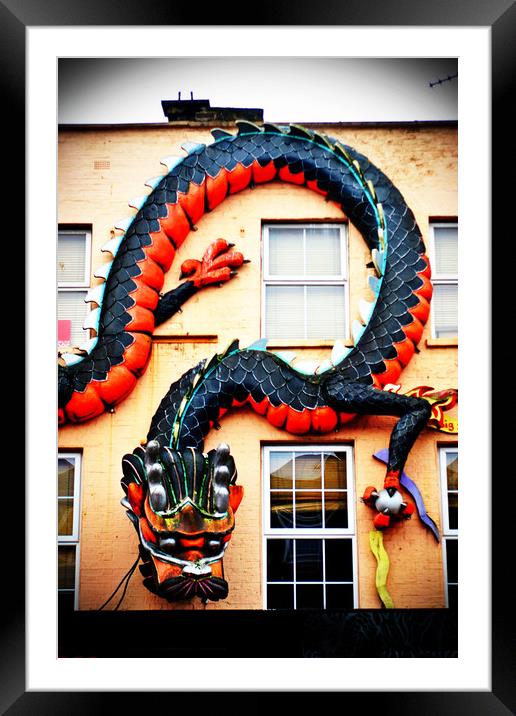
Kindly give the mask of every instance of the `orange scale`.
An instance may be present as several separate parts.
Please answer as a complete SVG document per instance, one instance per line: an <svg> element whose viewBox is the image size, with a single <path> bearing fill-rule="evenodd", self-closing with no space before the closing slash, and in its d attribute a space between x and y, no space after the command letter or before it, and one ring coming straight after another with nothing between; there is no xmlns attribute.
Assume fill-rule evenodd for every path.
<svg viewBox="0 0 516 716"><path fill-rule="evenodd" d="M413 322L401 328L407 337L409 339L416 345L420 341L424 328L420 320L413 316Z"/></svg>
<svg viewBox="0 0 516 716"><path fill-rule="evenodd" d="M279 178L285 182L292 183L298 185L305 185L305 179L304 172L300 172L295 174L291 172L287 165L279 170Z"/></svg>
<svg viewBox="0 0 516 716"><path fill-rule="evenodd" d="M335 411L329 407L319 407L314 410L311 415L312 421L312 427L315 432L322 433L330 432L336 428L338 423L338 417Z"/></svg>
<svg viewBox="0 0 516 716"><path fill-rule="evenodd" d="M395 383L401 373L402 369L401 365L397 359L384 359L383 361L386 366L386 371L382 373L376 374L376 376L382 386L383 386L389 383Z"/></svg>
<svg viewBox="0 0 516 716"><path fill-rule="evenodd" d="M284 404L280 404L278 407L270 405L267 411L267 419L270 424L276 427L281 428L283 427L288 416L289 411L289 407Z"/></svg>
<svg viewBox="0 0 516 716"><path fill-rule="evenodd" d="M424 325L428 319L430 308L429 302L425 299L419 296L419 303L415 306L408 309L408 312L419 320Z"/></svg>
<svg viewBox="0 0 516 716"><path fill-rule="evenodd" d="M264 397L260 402L256 402L251 395L248 397L248 401L254 410L260 415L264 416L267 412L268 408L270 404L267 397Z"/></svg>
<svg viewBox="0 0 516 716"><path fill-rule="evenodd" d="M228 171L227 175L229 186L229 193L234 194L248 187L252 178L252 166L246 167L238 163L234 170Z"/></svg>
<svg viewBox="0 0 516 716"><path fill-rule="evenodd" d="M144 373L147 367L151 352L152 346L152 341L151 336L143 333L130 333L135 341L124 351L124 365L132 372L139 377Z"/></svg>
<svg viewBox="0 0 516 716"><path fill-rule="evenodd" d="M143 515L143 507L145 496L145 492L143 486L135 482L131 482L128 486L128 491L127 496L132 509L137 516L139 517Z"/></svg>
<svg viewBox="0 0 516 716"><path fill-rule="evenodd" d="M256 184L261 183L265 183L271 181L275 178L277 174L277 170L272 159L268 164L263 167L256 159L252 165L252 176L253 180Z"/></svg>
<svg viewBox="0 0 516 716"><path fill-rule="evenodd" d="M121 401L132 391L136 384L137 378L129 369L122 365L112 367L109 373L106 381L95 381L94 384L102 401L109 405L114 405Z"/></svg>
<svg viewBox="0 0 516 716"><path fill-rule="evenodd" d="M203 184L198 185L191 182L187 194L179 194L179 203L186 214L189 217L192 224L196 224L204 214L205 190L205 184L203 180Z"/></svg>
<svg viewBox="0 0 516 716"><path fill-rule="evenodd" d="M168 237L173 241L176 248L178 248L183 242L190 231L190 223L183 209L180 204L176 203L177 204L166 204L167 210L167 217L159 219L160 226Z"/></svg>
<svg viewBox="0 0 516 716"><path fill-rule="evenodd" d="M238 400L234 398L232 402L232 407L241 407L247 403L248 401L247 397L246 399L242 401L238 401Z"/></svg>
<svg viewBox="0 0 516 716"><path fill-rule="evenodd" d="M422 286L414 291L414 292L418 297L422 297L428 300L430 300L432 296L433 292L433 286L430 280L423 274L418 274L418 278L423 282Z"/></svg>
<svg viewBox="0 0 516 716"><path fill-rule="evenodd" d="M88 420L103 413L105 409L104 404L95 389L92 383L88 383L83 393L75 391L64 409L65 414L69 421L76 423Z"/></svg>
<svg viewBox="0 0 516 716"><path fill-rule="evenodd" d="M304 434L309 432L311 427L311 411L307 409L299 412L289 407L287 421L285 426L287 431L293 434Z"/></svg>
<svg viewBox="0 0 516 716"><path fill-rule="evenodd" d="M146 517L140 517L140 527L142 535L146 541L156 544L157 542L157 538L152 530L148 521Z"/></svg>
<svg viewBox="0 0 516 716"><path fill-rule="evenodd" d="M344 424L351 422L356 416L356 414L339 412L339 421L341 425ZM378 385L374 387L380 387L380 385L379 381L376 381Z"/></svg>
<svg viewBox="0 0 516 716"><path fill-rule="evenodd" d="M426 254L423 254L419 257L422 259L426 262L426 266L422 271L418 272L418 275L427 277L429 280L431 277L431 267L430 263L429 258Z"/></svg>
<svg viewBox="0 0 516 716"><path fill-rule="evenodd" d="M155 327L155 321L153 312L145 308L137 305L127 309L127 313L131 316L131 321L126 326L126 330L130 332L133 331L152 333Z"/></svg>
<svg viewBox="0 0 516 716"><path fill-rule="evenodd" d="M164 280L164 273L160 266L151 258L146 258L141 261L137 262L137 264L141 271L140 277L143 282L148 286L155 289L156 291L160 291L163 286Z"/></svg>
<svg viewBox="0 0 516 716"><path fill-rule="evenodd" d="M321 195L326 196L328 191L320 189L317 184L317 180L308 180L306 184L309 189Z"/></svg>
<svg viewBox="0 0 516 716"><path fill-rule="evenodd" d="M152 242L150 246L144 247L144 251L146 255L158 263L165 273L167 272L171 267L175 254L175 250L173 245L167 235L163 230L149 234Z"/></svg>
<svg viewBox="0 0 516 716"><path fill-rule="evenodd" d="M137 287L128 293L137 305L150 310L155 310L159 300L159 295L156 290L148 286L138 277L131 279Z"/></svg>
<svg viewBox="0 0 516 716"><path fill-rule="evenodd" d="M217 206L226 198L228 191L228 182L226 170L222 168L216 177L207 176L206 181L206 199L209 210L213 210Z"/></svg>
<svg viewBox="0 0 516 716"><path fill-rule="evenodd" d="M394 346L397 352L397 357L400 363L405 367L409 362L413 356L415 351L415 347L413 342L408 337L405 340L399 343L395 343Z"/></svg>
<svg viewBox="0 0 516 716"><path fill-rule="evenodd" d="M58 408L58 425L61 425L65 423L66 421L66 419L64 411L62 408Z"/></svg>

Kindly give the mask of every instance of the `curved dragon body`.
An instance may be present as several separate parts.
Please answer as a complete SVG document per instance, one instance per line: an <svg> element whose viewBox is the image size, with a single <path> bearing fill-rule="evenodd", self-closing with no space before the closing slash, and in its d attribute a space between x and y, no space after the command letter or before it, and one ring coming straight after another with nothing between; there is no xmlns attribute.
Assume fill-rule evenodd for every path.
<svg viewBox="0 0 516 716"><path fill-rule="evenodd" d="M335 140L294 125L284 129L266 123L262 129L246 122L238 122L239 132L236 136L214 129L215 142L210 145L184 145L189 155L176 163L165 177L155 181L153 189L121 237L112 239L103 249L113 253L115 259L96 274L106 282L93 290L89 298L100 305L89 314L86 325L98 334L86 344L87 356L63 355L67 366L59 365L59 422L82 422L111 409L129 394L148 364L165 272L170 268L177 249L205 212L215 209L226 197L253 185L278 180L305 186L338 203L372 250L378 278L370 282L377 299L365 309L370 313L366 327L358 330L356 346L330 370L334 381L358 382L379 387L395 381L412 356L428 315L431 292L430 269L423 241L413 215L400 194L387 177L360 154ZM191 281L183 285L183 299L196 291ZM312 385L312 379L300 374L296 382Z"/></svg>

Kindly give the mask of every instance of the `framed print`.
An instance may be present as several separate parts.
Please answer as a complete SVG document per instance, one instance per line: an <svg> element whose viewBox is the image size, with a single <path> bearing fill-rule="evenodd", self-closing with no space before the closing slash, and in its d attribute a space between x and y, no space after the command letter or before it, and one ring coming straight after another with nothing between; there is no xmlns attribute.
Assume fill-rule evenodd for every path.
<svg viewBox="0 0 516 716"><path fill-rule="evenodd" d="M152 618L141 606L144 602L133 601L136 612L132 623L135 630L147 644L138 652L128 652L126 657L120 653L91 649L86 627L78 643L86 650L67 654L56 653L57 643L48 648L56 622L51 601L45 601L50 593L44 572L53 576L53 563L42 547L41 558L34 553L35 533L43 546L49 541L50 529L41 518L39 506L43 506L48 498L41 493L41 481L47 479L51 493L54 485L52 474L46 475L50 463L44 455L49 446L42 442L41 434L52 443L52 453L55 462L55 429L46 406L53 404L54 396L42 384L38 375L52 376L52 369L46 365L49 358L48 323L35 317L35 295L47 298L49 294L40 280L31 280L44 270L55 271L47 259L40 258L34 247L35 225L45 237L55 228L55 208L39 210L48 199L48 186L35 191L34 176L42 176L33 163L36 149L40 160L46 156L43 137L54 147L56 138L55 112L41 109L40 128L35 132L34 114L45 95L33 74L34 58L40 53L41 64L45 53L45 67L54 67L58 57L120 57L148 57L145 32L170 33L170 39L176 37L206 39L206 47L201 54L215 59L213 34L230 41L232 26L210 25L211 40L205 28L182 25L187 20L152 5L145 20L139 7L128 7L123 22L112 14L110 7L101 9L91 5L73 7L74 25L61 26L70 21L70 10L64 16L64 8L42 9L5 2L1 10L5 18L4 31L6 38L3 51L9 53L10 61L5 60L6 91L12 100L13 110L20 109L20 120L9 130L18 138L20 147L24 145L23 133L18 130L22 124L23 98L19 88L24 86L24 68L27 73L27 116L28 204L27 208L28 244L28 344L30 360L27 387L29 413L27 446L26 450L28 470L27 491L27 517L28 573L27 621L25 625L20 605L24 598L19 579L14 579L8 595L14 599L10 622L5 629L5 638L13 657L5 665L6 670L5 709L10 713L38 712L43 713L64 713L74 703L74 711L93 710L100 691L186 691L223 690L294 691L298 690L321 691L343 690L370 699L372 704L379 696L378 691L393 704L396 695L397 710L405 708L408 713L422 703L427 703L440 713L454 712L476 708L478 712L503 713L503 708L514 706L514 694L511 690L509 669L511 647L505 626L497 624L498 616L493 619L491 635L487 612L490 605L489 584L489 504L490 496L489 471L489 402L487 385L489 380L489 358L487 346L480 344L476 349L475 370L467 367L459 389L464 395L464 421L467 435L472 422L486 433L486 445L479 448L476 458L477 472L471 480L475 488L476 498L466 488L463 506L465 515L473 516L470 523L466 520L467 547L462 547L460 585L464 574L465 587L459 602L469 604L462 618L459 608L459 654L448 658L443 654L419 654L419 659L407 652L402 655L403 675L395 683L377 679L374 686L365 676L365 669L373 654L366 654L362 659L331 649L335 624L325 619L315 620L311 627L316 636L310 644L315 647L312 653L306 648L294 653L290 650L293 643L299 643L299 625L307 633L307 623L272 616L267 628L261 635L251 612L257 605L251 601L251 610L242 609L240 614L228 609L218 622L210 619L208 611L185 610L181 612L182 620L178 619L179 611L168 611L168 639L176 643L163 646L153 635ZM475 224L468 215L472 209L471 194L476 186L486 200L489 194L488 170L489 164L488 137L488 72L489 46L487 40L490 32L492 43L492 88L495 101L493 117L494 125L504 131L505 115L496 107L496 100L505 96L514 59L509 56L509 43L503 40L514 27L514 10L506 7L490 8L491 17L468 16L468 10L455 7L453 14L446 17L446 11L440 10L435 17L427 4L422 4L420 16L409 13L401 19L400 10L394 2L388 22L383 16L385 5L373 13L369 27L355 28L355 32L369 32L381 50L371 51L370 56L384 56L386 46L381 44L381 36L395 25L414 26L414 30L437 25L443 26L444 46L446 50L444 56L459 56L459 96L461 104L467 101L470 113L472 106L471 92L475 93L475 79L464 58L473 63L472 46L460 37L460 30L477 29L478 61L475 67L479 102L475 119L479 130L478 162L481 172L473 186L463 174L459 174L459 182L466 187L459 210L461 224L474 229ZM320 454L321 476L318 485L312 486L310 494L304 489L292 487L293 504L300 506L295 518L303 527L303 510L308 504L312 515L315 492L323 507L320 527L304 526L304 531L296 532L297 523L287 526L287 532L279 533L280 525L271 518L264 527L265 538L271 546L262 558L262 565L271 564L270 572L265 568L260 577L264 590L269 589L271 600L280 598L276 580L278 569L271 560L279 541L288 542L295 554L301 554L308 543L315 549L315 533L309 531L319 528L325 560L331 555L332 544L348 540L351 547L350 555L356 554L352 514L341 507L348 487L341 478L333 477L325 467L327 456L346 465L347 475L353 475L354 456L347 448L330 455L328 444L322 439L310 449L310 455ZM62 590L63 599L73 596L78 573L72 579L73 567L71 560L83 558L85 552L79 538L81 514L84 510L79 498L83 461L80 445L68 440L61 455L63 491L59 493L62 530L59 544L68 581ZM321 271L312 283L299 271L286 277L280 255L274 252L274 232L286 227L275 226L274 219L266 228L267 262L263 291L271 307L280 290L303 287L304 316L310 314L310 293L316 284L318 289L347 295L345 261L347 253L345 233L340 228L333 239L332 226L324 226L330 252L332 240L340 242L337 253L343 268L334 277ZM284 515L285 479L282 470L289 465L301 475L304 452L296 447L289 461L281 463L282 446L272 441L262 446L263 493L256 497L270 508L269 513L273 515L273 505L281 505L275 513ZM481 298L474 317L465 312L465 346L474 349L475 320L489 326L488 306L489 302L486 271L489 261L489 249L478 240L474 243L476 256L466 258L467 265L477 272L478 294ZM60 233L64 253L70 242L79 243L86 257L91 250L91 232L86 224L72 227L65 221ZM350 16L341 20L333 16L325 20L332 28L318 27L321 16L299 28L298 38L309 38L304 33L312 32L314 38L326 30L345 33L349 29ZM128 638L122 611L115 618L105 611L99 617L109 630L110 638L117 638L132 648L135 642ZM332 580L325 573L316 583L325 599L331 600L331 594L342 593L353 580L340 573ZM208 674L191 683L185 675L193 665L202 672L213 660L215 656L219 664L227 663L233 671L230 677ZM459 116L459 168L462 161L468 167L473 129ZM453 519L454 486L451 478L443 493L448 500L449 511L446 524L449 529L450 555L456 536ZM115 51L110 31L128 31L125 42L130 39L133 43L114 46L135 46L134 41L140 34L142 44L139 51ZM304 56L301 45L297 50L294 28L275 17L274 22L284 25L285 37L291 36L287 57ZM476 221L480 234L486 236L489 232L489 211L477 201ZM235 644L245 639L254 646L245 654L228 649L224 641L231 630L235 632ZM86 289L80 269L81 286L73 276L66 276L61 286L66 301L74 291ZM312 598L298 574L291 581L296 599ZM446 465L454 460L452 443L445 445L442 455L442 473L446 482ZM161 680L153 677L162 662L174 667L174 677ZM295 228L305 245L309 247L311 225L299 223ZM383 658L374 670L398 672L398 662ZM241 28L242 38L248 31L254 41L262 39L263 28ZM463 630L473 617L478 609L477 633L473 636ZM83 50L87 32L96 37L96 50ZM51 105L56 99L56 83L53 77L48 86L47 97ZM500 520L495 520L493 511L493 546L502 542L498 532ZM497 602L500 608L492 613L497 615L505 613L498 589L493 596L493 607ZM428 665L428 674L423 676L423 685L417 681L416 672L421 672L422 657ZM467 686L467 663L470 671L477 668L478 679ZM493 216L503 195L503 189L493 193ZM220 638L206 638L215 625L225 635ZM160 631L166 622L164 615L155 614L154 621ZM138 666L138 677L128 681L126 669ZM406 57L415 52L406 37L407 45L401 54ZM444 229L441 217L436 217L434 232ZM481 643L482 653L469 657L472 650ZM465 462L472 473L474 457L470 455ZM344 664L349 673L345 678L337 675ZM178 54L191 55L185 42ZM443 285L450 285L450 275L443 272ZM303 340L311 327L305 317ZM34 482L38 465L42 468L40 481ZM423 629L433 628L428 622L415 622ZM326 515L324 505L335 505L333 512ZM274 632L280 636L273 644L267 641ZM455 54L451 37L455 30L457 34ZM449 330L443 319L436 330ZM54 169L49 167L50 185L55 178ZM391 690L406 692L401 700L399 694L388 694ZM27 38L27 65L24 59L25 38ZM109 161L100 155L94 157L96 162ZM465 440L466 449L473 450L474 444ZM454 581L448 578L448 589L453 591ZM426 44L423 56L433 55ZM467 285L470 291L475 284L471 277ZM381 620L387 610L381 609L377 612ZM160 43L167 39L167 34L160 34ZM135 693L130 696L138 699L145 695ZM142 578L136 573L131 584ZM194 633L194 648L188 641ZM101 51L98 47L111 47L109 51ZM497 215L502 215L506 209L500 207ZM358 15L352 22L362 24ZM24 645L24 633L27 637L27 652ZM502 327L501 334L507 336L507 329ZM214 332L205 329L204 337ZM94 611L93 600L87 608ZM449 673L447 679L443 675L446 667ZM496 162L492 176L496 180ZM128 453L136 445L127 445ZM14 575L14 566L10 564L10 573ZM349 593L357 593L356 584ZM36 268L34 261L36 254L39 260ZM118 580L111 579L113 589ZM489 665L493 676L489 682ZM283 669L281 676L277 672L279 666ZM21 574L18 563L15 573ZM429 34L424 40L428 43L431 39ZM65 628L74 626L71 620ZM239 56L238 50L229 54ZM116 494L115 501L124 496ZM33 215L36 206L37 222ZM166 87L163 98L170 91ZM18 548L16 552L18 562L20 553ZM43 617L48 614L48 625ZM479 580L474 579L478 569ZM271 331L275 327L271 318ZM442 56L442 49L435 54ZM451 674L456 673L455 683ZM339 56L343 50L335 50ZM104 578L98 571L98 579ZM291 322L296 320L293 312ZM49 62L54 51L53 62Z"/></svg>

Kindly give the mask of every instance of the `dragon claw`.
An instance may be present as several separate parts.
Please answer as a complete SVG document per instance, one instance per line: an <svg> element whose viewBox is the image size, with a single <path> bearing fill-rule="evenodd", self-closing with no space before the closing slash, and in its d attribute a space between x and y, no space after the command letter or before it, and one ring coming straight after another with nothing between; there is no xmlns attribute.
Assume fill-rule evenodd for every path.
<svg viewBox="0 0 516 716"><path fill-rule="evenodd" d="M210 244L204 253L201 261L193 259L189 259L183 262L181 266L181 278L186 278L194 283L197 288L201 288L213 284L221 285L237 275L237 271L235 269L248 262L240 252L232 251L234 244L226 241L225 239L220 238Z"/></svg>

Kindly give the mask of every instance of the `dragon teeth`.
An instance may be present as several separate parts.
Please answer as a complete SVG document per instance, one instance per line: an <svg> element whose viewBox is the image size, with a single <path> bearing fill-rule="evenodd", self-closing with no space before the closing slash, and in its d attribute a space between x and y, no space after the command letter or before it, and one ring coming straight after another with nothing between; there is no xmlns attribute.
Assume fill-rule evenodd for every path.
<svg viewBox="0 0 516 716"><path fill-rule="evenodd" d="M351 351L344 344L341 340L337 340L334 345L331 354L331 362L333 366L338 365L346 356Z"/></svg>
<svg viewBox="0 0 516 716"><path fill-rule="evenodd" d="M359 321L355 320L354 319L352 326L352 330L353 340L355 345L357 344L365 329L365 326L360 323Z"/></svg>
<svg viewBox="0 0 516 716"><path fill-rule="evenodd" d="M119 220L114 224L114 228L126 232L130 225L132 224L134 217L126 217Z"/></svg>
<svg viewBox="0 0 516 716"><path fill-rule="evenodd" d="M368 279L368 283L369 287L373 293L378 294L380 289L380 279L374 276L369 276Z"/></svg>
<svg viewBox="0 0 516 716"><path fill-rule="evenodd" d="M296 357L296 353L291 351L279 351L281 352L276 352L275 355L281 359L283 361L288 364L290 364L294 361Z"/></svg>
<svg viewBox="0 0 516 716"><path fill-rule="evenodd" d="M88 329L92 329L98 332L98 328L100 317L101 310L100 307L93 310L88 313L85 320L83 324L83 329L87 330Z"/></svg>
<svg viewBox="0 0 516 716"><path fill-rule="evenodd" d="M385 251L378 251L376 248L371 251L373 263L377 272L378 276L383 276L385 259Z"/></svg>
<svg viewBox="0 0 516 716"><path fill-rule="evenodd" d="M369 321L371 316L374 309L375 304L367 301L362 298L359 302L359 313L364 325L366 325Z"/></svg>
<svg viewBox="0 0 516 716"><path fill-rule="evenodd" d="M67 366L71 366L76 364L82 361L83 357L79 355L70 353L62 353L60 356L62 360L66 363Z"/></svg>
<svg viewBox="0 0 516 716"><path fill-rule="evenodd" d="M315 372L318 375L323 373L329 370L333 367L333 365L331 361L327 359L325 359L320 363Z"/></svg>
<svg viewBox="0 0 516 716"><path fill-rule="evenodd" d="M211 133L215 140L223 139L229 137L234 136L230 133L222 129L218 128L215 128L211 130Z"/></svg>
<svg viewBox="0 0 516 716"><path fill-rule="evenodd" d="M188 141L185 142L185 143L181 145L181 147L187 154L191 154L197 151L200 151L205 148L206 145L199 143Z"/></svg>
<svg viewBox="0 0 516 716"><path fill-rule="evenodd" d="M129 200L128 205L128 206L133 208L137 210L140 210L146 201L148 197L147 195L142 195Z"/></svg>
<svg viewBox="0 0 516 716"><path fill-rule="evenodd" d="M85 302L94 302L100 305L105 291L106 284L104 283L99 285L98 285L89 290L85 298Z"/></svg>
<svg viewBox="0 0 516 716"><path fill-rule="evenodd" d="M98 278L102 278L106 281L113 262L114 261L111 261L101 266L94 271L94 276Z"/></svg>
<svg viewBox="0 0 516 716"><path fill-rule="evenodd" d="M319 362L311 360L303 360L298 362L293 365L294 369L299 372L306 375L313 375L319 366Z"/></svg>
<svg viewBox="0 0 516 716"><path fill-rule="evenodd" d="M170 155L160 159L161 164L167 167L167 171L170 172L174 167L178 165L183 161L182 157L175 155Z"/></svg>
<svg viewBox="0 0 516 716"><path fill-rule="evenodd" d="M98 336L93 338L89 339L80 345L78 349L83 350L90 354L93 349L97 344L98 340Z"/></svg>
<svg viewBox="0 0 516 716"><path fill-rule="evenodd" d="M101 247L101 251L106 252L110 252L114 256L115 256L125 236L125 233L124 235L112 238Z"/></svg>
<svg viewBox="0 0 516 716"><path fill-rule="evenodd" d="M144 182L144 185L150 187L151 189L155 189L155 188L164 177L161 175L159 176L151 177Z"/></svg>

